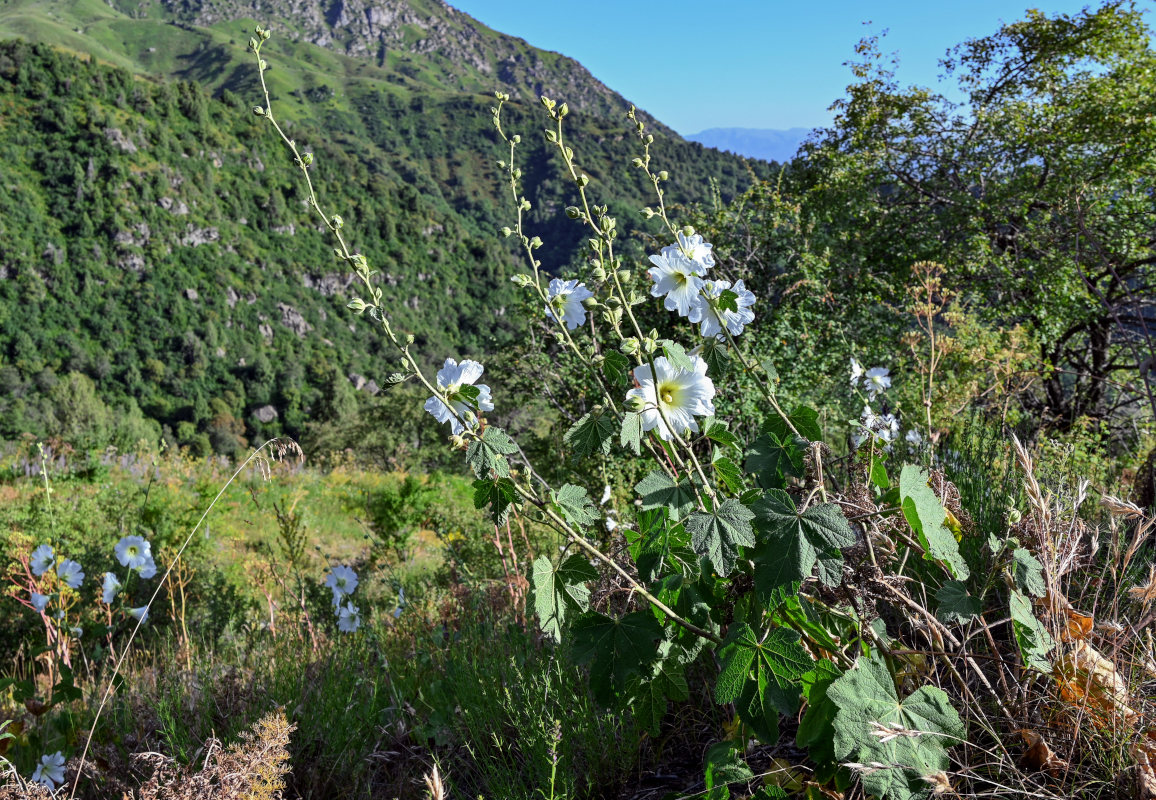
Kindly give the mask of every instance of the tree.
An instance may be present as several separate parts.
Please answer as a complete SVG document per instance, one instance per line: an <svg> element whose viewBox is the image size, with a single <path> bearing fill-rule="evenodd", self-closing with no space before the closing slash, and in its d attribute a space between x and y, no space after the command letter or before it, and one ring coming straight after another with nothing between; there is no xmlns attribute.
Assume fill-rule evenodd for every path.
<svg viewBox="0 0 1156 800"><path fill-rule="evenodd" d="M948 265L947 286L968 296L987 322L1003 326L1027 324L1049 369L1037 410L1065 426L1081 416L1105 417L1142 399L1156 408L1150 379L1156 318L1152 264L1156 262L1153 185L1156 168L1156 60L1142 16L1130 2L1110 2L1097 9L1049 16L1036 11L988 36L959 44L942 63L947 75L955 76L965 99L958 102L924 88L900 88L873 38L861 43L852 69L858 80L835 106L835 124L812 139L787 181L803 208L804 225L830 248L827 288L854 310L854 300L884 287L881 300L896 301L914 263L930 259Z"/></svg>

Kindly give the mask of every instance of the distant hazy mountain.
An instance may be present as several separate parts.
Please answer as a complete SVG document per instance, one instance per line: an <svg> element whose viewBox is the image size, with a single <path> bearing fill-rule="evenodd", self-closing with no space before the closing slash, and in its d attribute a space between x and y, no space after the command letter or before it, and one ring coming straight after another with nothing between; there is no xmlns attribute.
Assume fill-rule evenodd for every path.
<svg viewBox="0 0 1156 800"><path fill-rule="evenodd" d="M810 132L810 129L798 127L784 130L739 128L711 128L685 138L710 147L748 157L781 162L790 160L796 153L799 145Z"/></svg>

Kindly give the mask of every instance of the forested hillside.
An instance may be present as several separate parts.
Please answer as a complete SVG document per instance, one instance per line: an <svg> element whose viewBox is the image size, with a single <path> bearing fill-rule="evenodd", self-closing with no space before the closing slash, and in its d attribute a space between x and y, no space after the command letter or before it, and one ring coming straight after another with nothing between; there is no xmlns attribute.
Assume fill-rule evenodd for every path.
<svg viewBox="0 0 1156 800"><path fill-rule="evenodd" d="M257 126L249 108L261 97L249 78L236 77L235 92L209 79L208 51L183 72L206 81L148 78L41 44L11 41L0 48L0 150L5 166L0 206L0 437L60 435L81 446L127 445L162 434L173 444L231 454L245 440L284 432L299 437L307 423L341 419L378 388L372 379L386 373L376 338L345 311L349 280L304 205L303 193L267 130ZM422 351L435 357L495 350L518 332L504 312L514 297L507 281L513 252L493 234L505 219L487 96L441 88L395 71L299 42L292 49L305 67L273 84L277 96L287 101L291 134L317 154L321 196L334 202L361 237L354 243L376 267L400 328L415 333ZM536 210L531 222L550 245L541 252L549 270L564 270L581 240L581 232L555 212L568 202L566 185L523 109L514 104L510 122L529 136L525 183ZM613 207L627 215L645 203L640 178L632 173L625 121L579 113L576 128L587 143L583 167L596 183L614 181ZM768 169L673 138L663 152L680 166L670 194L677 200L707 200L708 175L726 200ZM141 53L178 53L179 40L153 40L150 32L191 30L147 20L115 29L140 33ZM235 55L223 45L211 55L225 65ZM605 110L607 93L591 92L596 111ZM350 69L365 78L338 84Z"/></svg>

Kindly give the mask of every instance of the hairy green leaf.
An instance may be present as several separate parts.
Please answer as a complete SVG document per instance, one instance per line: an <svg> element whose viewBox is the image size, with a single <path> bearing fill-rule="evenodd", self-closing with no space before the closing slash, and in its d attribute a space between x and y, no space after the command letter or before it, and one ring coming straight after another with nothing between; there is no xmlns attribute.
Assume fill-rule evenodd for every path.
<svg viewBox="0 0 1156 800"><path fill-rule="evenodd" d="M714 417L706 417L700 425L702 435L725 448L731 448L741 451L741 445L737 436L728 429L726 423Z"/></svg>
<svg viewBox="0 0 1156 800"><path fill-rule="evenodd" d="M661 341L662 349L667 360L674 369L686 372L692 372L694 368L694 364L687 355L684 348L672 340L665 339Z"/></svg>
<svg viewBox="0 0 1156 800"><path fill-rule="evenodd" d="M938 604L936 615L942 621L948 623L965 623L976 617L981 611L979 600L969 594L965 583L958 581L948 581L935 593Z"/></svg>
<svg viewBox="0 0 1156 800"><path fill-rule="evenodd" d="M565 483L557 492L551 491L551 496L554 502L558 507L565 519L573 525L580 527L585 527L597 521L600 516L589 497L585 488Z"/></svg>
<svg viewBox="0 0 1156 800"><path fill-rule="evenodd" d="M1037 597L1043 597L1046 593L1046 585L1044 577L1042 564L1026 548L1018 547L1013 550L1012 555L1013 576L1018 589L1025 594Z"/></svg>
<svg viewBox="0 0 1156 800"><path fill-rule="evenodd" d="M806 406L798 406L787 415L789 422L793 425L799 436L808 441L819 441L822 437L821 427L818 422L818 411ZM795 436L787 422L779 414L773 414L762 427L762 433L771 433L780 440L784 442Z"/></svg>
<svg viewBox="0 0 1156 800"><path fill-rule="evenodd" d="M602 353L604 359L602 367L604 374L611 385L621 385L627 383L630 370L630 363L627 357L615 350L607 350Z"/></svg>
<svg viewBox="0 0 1156 800"><path fill-rule="evenodd" d="M541 556L534 562L532 575L535 608L543 631L557 641L561 641L561 632L566 620L571 614L585 612L588 608L590 594L585 582L597 579L598 573L588 560L577 554L573 554L556 567L547 556Z"/></svg>
<svg viewBox="0 0 1156 800"><path fill-rule="evenodd" d="M482 479L475 480L473 484L475 508L480 509L490 506L492 520L498 525L504 525L510 509L516 498L516 492L513 482L508 478L503 477L490 480Z"/></svg>
<svg viewBox="0 0 1156 800"><path fill-rule="evenodd" d="M711 463L719 478L729 491L736 493L741 492L744 486L742 470L730 459L722 455L722 451L715 447Z"/></svg>
<svg viewBox="0 0 1156 800"><path fill-rule="evenodd" d="M800 476L803 472L804 443L799 439L789 435L784 439L771 432L766 432L758 437L752 444L747 453L745 467L747 473L753 476L762 488L778 489L785 487L787 476Z"/></svg>
<svg viewBox="0 0 1156 800"><path fill-rule="evenodd" d="M960 553L954 536L943 523L946 518L946 510L928 484L928 472L921 467L906 464L901 471L899 485L903 513L925 551L925 557L945 565L953 577L960 581L970 576L968 565Z"/></svg>
<svg viewBox="0 0 1156 800"><path fill-rule="evenodd" d="M923 686L902 701L898 697L893 679L881 656L859 657L854 666L829 686L826 693L838 709L834 719L834 754L839 760L888 766L861 773L864 790L873 795L906 800L927 793L922 777L949 768L946 749L965 733L963 724L945 692L937 687Z"/></svg>
<svg viewBox="0 0 1156 800"><path fill-rule="evenodd" d="M564 435L564 443L572 449L574 458L579 459L598 452L609 454L615 430L616 422L614 415L607 412L590 412L578 420Z"/></svg>
<svg viewBox="0 0 1156 800"><path fill-rule="evenodd" d="M596 612L589 612L575 620L571 627L571 653L577 664L589 664L591 690L600 702L609 704L615 693L624 691L629 680L642 674L656 657L655 643L662 635L661 626L649 611L636 611L619 618L612 618Z"/></svg>
<svg viewBox="0 0 1156 800"><path fill-rule="evenodd" d="M483 432L481 437L470 442L466 455L467 462L473 470L476 478L483 479L490 477L491 472L501 478L509 477L509 465L505 456L517 452L517 447L507 434L497 427L489 426Z"/></svg>
<svg viewBox="0 0 1156 800"><path fill-rule="evenodd" d="M729 370L731 357L727 349L727 345L714 339L704 342L701 352L701 356L708 365L708 376L717 381L723 378Z"/></svg>
<svg viewBox="0 0 1156 800"><path fill-rule="evenodd" d="M1049 632L1034 614L1030 600L1018 591L1012 590L1009 599L1009 606L1012 622L1013 633L1025 665L1029 668L1042 672L1049 672L1052 666L1048 657L1055 643Z"/></svg>
<svg viewBox="0 0 1156 800"><path fill-rule="evenodd" d="M787 583L806 580L818 564L820 580L827 585L838 585L841 578L842 556L839 549L855 543L855 535L841 510L831 503L812 506L802 512L798 511L789 495L784 491L771 489L754 505L756 527L760 535L755 553L756 583L761 583L767 592Z"/></svg>
<svg viewBox="0 0 1156 800"><path fill-rule="evenodd" d="M682 650L671 642L661 642L658 648L659 661L654 664L648 676L638 680L632 695L631 712L635 719L644 723L653 736L659 735L662 720L666 713L670 701L684 701L689 699L689 687L684 674L684 662L681 656L685 655Z"/></svg>
<svg viewBox="0 0 1156 800"><path fill-rule="evenodd" d="M693 509L697 501L694 489L689 479L685 478L676 484L669 476L659 471L653 471L635 486L635 491L642 496L642 509L647 510L659 508L666 509L672 521L678 521Z"/></svg>
<svg viewBox="0 0 1156 800"><path fill-rule="evenodd" d="M632 452L637 456L641 454L642 427L641 414L628 411L624 416L619 440L621 447Z"/></svg>
<svg viewBox="0 0 1156 800"><path fill-rule="evenodd" d="M729 498L716 507L712 513L696 512L691 514L685 525L692 536L692 546L697 554L708 559L720 577L726 577L735 568L740 546L750 547L755 544L751 521L754 517L753 512L737 500Z"/></svg>

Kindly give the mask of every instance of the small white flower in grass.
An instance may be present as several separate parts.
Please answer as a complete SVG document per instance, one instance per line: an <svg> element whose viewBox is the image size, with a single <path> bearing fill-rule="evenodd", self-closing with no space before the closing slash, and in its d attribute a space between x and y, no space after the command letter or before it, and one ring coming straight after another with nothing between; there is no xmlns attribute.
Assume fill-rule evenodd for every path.
<svg viewBox="0 0 1156 800"><path fill-rule="evenodd" d="M643 431L656 430L660 438L670 442L675 434L680 436L688 430L697 433L699 429L694 416L713 416L715 412L713 404L715 389L713 382L706 374L708 365L701 357L695 356L691 358L693 368L689 372L673 368L665 357L655 358L654 364L657 375L652 374L649 364L634 368L633 375L638 387L627 392L627 398L638 398L644 405L641 415Z"/></svg>
<svg viewBox="0 0 1156 800"><path fill-rule="evenodd" d="M676 249L682 253L687 259L701 266L704 271L714 266L715 262L712 251L713 245L706 242L700 234L694 234L687 236L680 231L677 235L678 244Z"/></svg>
<svg viewBox="0 0 1156 800"><path fill-rule="evenodd" d="M115 547L115 555L121 565L134 569L142 567L151 559L151 545L142 537L135 535L122 537Z"/></svg>
<svg viewBox="0 0 1156 800"><path fill-rule="evenodd" d="M150 579L156 575L157 569L153 556L149 555L146 562L141 567L136 568L139 575L142 579Z"/></svg>
<svg viewBox="0 0 1156 800"><path fill-rule="evenodd" d="M64 783L64 768L65 760L61 752L57 752L50 755L46 754L41 757L40 761L31 777L31 781L42 784L52 792L58 786Z"/></svg>
<svg viewBox="0 0 1156 800"><path fill-rule="evenodd" d="M339 609L338 616L338 629L343 632L350 633L355 632L360 626L359 610L351 601Z"/></svg>
<svg viewBox="0 0 1156 800"><path fill-rule="evenodd" d="M857 359L851 356L850 363L851 372L850 379L850 386L854 388L865 374L865 370Z"/></svg>
<svg viewBox="0 0 1156 800"><path fill-rule="evenodd" d="M873 399L879 394L891 386L891 380L889 376L889 370L885 368L878 367L866 370L865 386L870 398Z"/></svg>
<svg viewBox="0 0 1156 800"><path fill-rule="evenodd" d="M915 446L920 446L923 442L923 438L921 434L918 430L913 428L913 429L908 430L905 436L905 441Z"/></svg>
<svg viewBox="0 0 1156 800"><path fill-rule="evenodd" d="M104 576L102 590L102 602L106 604L111 604L121 588L121 584L115 575L110 572L106 572Z"/></svg>
<svg viewBox="0 0 1156 800"><path fill-rule="evenodd" d="M572 330L585 323L587 311L582 304L584 300L593 297L593 293L577 280L564 281L556 278L551 280L548 288L546 312L548 319L558 319L566 325L567 329Z"/></svg>
<svg viewBox="0 0 1156 800"><path fill-rule="evenodd" d="M81 565L77 562L70 559L66 559L57 566L57 576L66 584L74 589L79 588L83 580L84 576Z"/></svg>
<svg viewBox="0 0 1156 800"><path fill-rule="evenodd" d="M674 245L663 248L661 255L650 255L649 260L655 265L648 270L648 276L656 283L651 288L651 296L664 298L665 309L677 311L680 316L688 316L698 300L698 296L703 284L704 267L701 263L688 259Z"/></svg>
<svg viewBox="0 0 1156 800"><path fill-rule="evenodd" d="M741 334L745 326L754 320L754 313L751 309L756 299L754 294L746 289L742 280L737 281L732 289L730 281L704 281L698 302L690 311L689 318L690 323L701 323L700 333L705 338L714 338L722 340L726 338L723 332L724 327L733 337ZM712 307L708 299L716 301L726 289L737 295L736 304L739 310L735 311Z"/></svg>
<svg viewBox="0 0 1156 800"><path fill-rule="evenodd" d="M53 548L50 545L44 544L37 547L33 552L30 559L30 568L33 574L38 577L51 568L55 561L55 556Z"/></svg>
<svg viewBox="0 0 1156 800"><path fill-rule="evenodd" d="M47 606L50 598L46 595L33 591L31 593L31 602L34 609L39 613L43 613Z"/></svg>
<svg viewBox="0 0 1156 800"><path fill-rule="evenodd" d="M450 406L440 397L430 397L423 407L440 422L451 422L451 434L460 434L464 428L458 417L465 420L471 428L479 424L472 404L460 393L463 386L474 385L483 373L484 367L476 361L464 360L459 364L456 360L448 358L437 374L437 387L448 395ZM477 388L480 392L475 406L482 411L490 411L494 409L489 386L478 383Z"/></svg>
<svg viewBox="0 0 1156 800"><path fill-rule="evenodd" d="M136 608L132 608L128 610L128 614L143 623L147 619L148 611L148 605Z"/></svg>
<svg viewBox="0 0 1156 800"><path fill-rule="evenodd" d="M604 505L611 499L612 495L612 491L610 486L606 485L599 503L599 505Z"/></svg>
<svg viewBox="0 0 1156 800"><path fill-rule="evenodd" d="M325 585L332 590L335 606L339 606L342 599L352 594L358 586L359 580L354 570L346 565L340 565L332 569L326 579Z"/></svg>

